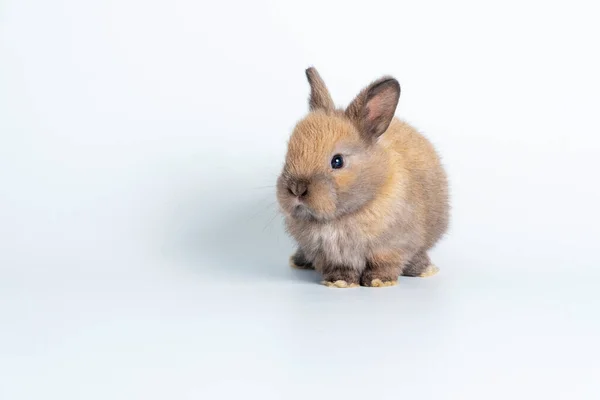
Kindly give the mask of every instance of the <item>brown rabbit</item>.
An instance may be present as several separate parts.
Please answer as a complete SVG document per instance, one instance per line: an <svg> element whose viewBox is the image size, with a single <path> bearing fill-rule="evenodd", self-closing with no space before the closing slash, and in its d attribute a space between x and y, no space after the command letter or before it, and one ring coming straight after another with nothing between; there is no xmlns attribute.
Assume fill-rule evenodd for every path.
<svg viewBox="0 0 600 400"><path fill-rule="evenodd" d="M384 77L365 87L345 110L336 108L322 79L313 67L305 71L311 88L309 101L310 113L297 124L289 142L284 168L277 182L277 199L284 214L287 230L298 243L298 249L291 259L292 267L315 269L323 274L325 285L333 287L352 287L360 285L378 287L395 285L400 275L413 276L428 276L437 273L437 268L431 264L427 252L447 230L449 216L448 191L446 175L432 144L414 129L394 116L400 94L400 85L393 77Z"/></svg>

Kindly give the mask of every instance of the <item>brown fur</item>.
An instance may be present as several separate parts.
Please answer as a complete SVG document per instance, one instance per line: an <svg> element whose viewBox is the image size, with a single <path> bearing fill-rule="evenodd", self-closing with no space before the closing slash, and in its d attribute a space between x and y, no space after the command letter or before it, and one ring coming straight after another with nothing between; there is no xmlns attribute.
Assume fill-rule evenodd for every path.
<svg viewBox="0 0 600 400"><path fill-rule="evenodd" d="M328 111L334 110L335 106L333 101L325 84L316 69L312 68L306 69L306 76L309 82L311 88L311 92L309 100L309 106L311 111L313 110L320 109Z"/></svg>
<svg viewBox="0 0 600 400"><path fill-rule="evenodd" d="M345 110L336 110L324 82L313 67L306 72L311 88L309 103L311 112L297 124L289 141L286 162L277 184L277 198L285 216L287 231L298 241L299 248L294 258L303 264L313 266L323 274L326 282L346 281L348 285L359 283L365 286L388 286L400 275L419 276L429 269L430 262L426 253L447 230L449 216L448 195L446 175L431 143L410 126L394 117L400 93L400 87L394 78L384 77L365 88ZM333 170L329 161L337 154L344 156L344 167Z"/></svg>

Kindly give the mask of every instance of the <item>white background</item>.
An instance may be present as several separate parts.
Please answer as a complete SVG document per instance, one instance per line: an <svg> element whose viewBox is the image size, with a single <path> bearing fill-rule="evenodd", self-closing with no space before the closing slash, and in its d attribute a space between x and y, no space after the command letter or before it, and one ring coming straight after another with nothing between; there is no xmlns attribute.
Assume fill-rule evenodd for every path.
<svg viewBox="0 0 600 400"><path fill-rule="evenodd" d="M410 398L471 399L542 398L597 399L600 395L600 255L599 251L600 93L599 27L593 1L370 1L366 2L288 1L67 1L4 0L0 4L0 399L201 399ZM383 74L394 74L403 86L398 115L418 127L438 147L450 176L453 210L451 231L431 255L442 272L432 279L401 278L397 288L334 290L320 286L315 273L290 270L286 261L294 246L284 234L272 188L283 161L287 137L296 121L306 112L308 89L303 69L315 64L339 105L347 104L364 85Z"/></svg>

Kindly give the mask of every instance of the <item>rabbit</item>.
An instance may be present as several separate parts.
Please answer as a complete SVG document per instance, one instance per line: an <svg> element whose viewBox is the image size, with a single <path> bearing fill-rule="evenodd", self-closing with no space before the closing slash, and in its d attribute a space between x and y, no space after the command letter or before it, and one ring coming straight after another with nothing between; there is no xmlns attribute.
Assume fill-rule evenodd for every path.
<svg viewBox="0 0 600 400"><path fill-rule="evenodd" d="M322 274L324 285L339 288L363 286L381 287L397 285L399 276L431 276L438 272L438 268L432 265L427 253L446 232L449 224L449 201L447 176L433 145L411 126L394 116L400 95L400 84L393 77L385 76L373 82L361 91L345 110L336 108L324 82L315 68L311 67L305 71L310 87L309 114L297 123L289 140L285 163L276 185L276 197L285 220L286 229L299 246L289 260L293 267L316 270Z"/></svg>

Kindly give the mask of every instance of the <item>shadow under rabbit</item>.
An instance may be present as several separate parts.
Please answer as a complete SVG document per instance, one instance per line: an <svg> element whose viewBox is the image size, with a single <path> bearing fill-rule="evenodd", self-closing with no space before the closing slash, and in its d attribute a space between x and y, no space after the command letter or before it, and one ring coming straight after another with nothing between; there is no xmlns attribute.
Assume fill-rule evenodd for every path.
<svg viewBox="0 0 600 400"><path fill-rule="evenodd" d="M207 279L238 281L280 281L280 280L312 283L319 282L319 275L314 271L292 269L289 264L289 258L294 250L293 244L284 231L282 219L275 205L263 200L239 201L225 210L210 216L208 223L205 212L197 209L196 218L189 215L177 234L176 250L180 259Z"/></svg>

